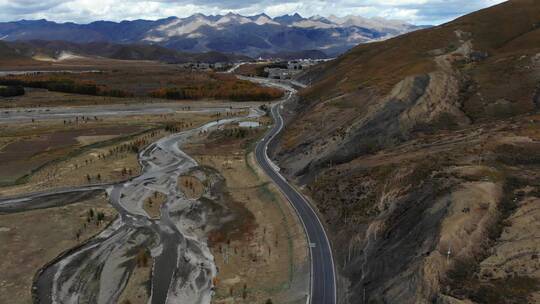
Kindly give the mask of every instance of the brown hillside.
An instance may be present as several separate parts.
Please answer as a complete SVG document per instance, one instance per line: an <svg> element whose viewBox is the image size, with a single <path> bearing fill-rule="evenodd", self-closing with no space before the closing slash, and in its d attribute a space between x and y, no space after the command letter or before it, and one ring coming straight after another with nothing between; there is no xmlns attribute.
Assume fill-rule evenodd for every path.
<svg viewBox="0 0 540 304"><path fill-rule="evenodd" d="M300 80L314 85L300 93L298 100L284 108L287 124L278 146L272 151L284 173L304 186L330 232L338 271L339 303L453 304L494 303L540 303L540 208L540 116L536 113L540 102L540 1L514 0L465 16L447 24L415 32L386 41L358 46L346 54L301 76Z"/></svg>
<svg viewBox="0 0 540 304"><path fill-rule="evenodd" d="M0 42L0 67L15 66L23 64L35 64L39 63L26 56L16 51L18 50L11 47L7 44L1 41Z"/></svg>

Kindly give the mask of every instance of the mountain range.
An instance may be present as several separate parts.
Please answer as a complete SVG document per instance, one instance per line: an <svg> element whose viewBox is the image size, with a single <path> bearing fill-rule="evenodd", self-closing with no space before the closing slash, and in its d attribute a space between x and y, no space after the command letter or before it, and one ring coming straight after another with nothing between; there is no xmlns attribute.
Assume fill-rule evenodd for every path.
<svg viewBox="0 0 540 304"><path fill-rule="evenodd" d="M209 63L249 61L253 59L244 55L229 54L212 51L200 53L190 53L177 51L156 45L136 44L117 44L105 42L78 43L62 41L30 40L28 41L0 42L0 63L4 61L9 62L14 59L31 60L35 63L39 61L44 62L60 62L65 60L99 58L105 58L123 60L148 60L174 64L192 62L204 62Z"/></svg>
<svg viewBox="0 0 540 304"><path fill-rule="evenodd" d="M297 14L272 18L264 14L248 16L230 13L226 15L207 16L202 14L196 14L186 18L171 17L154 21L144 20L124 21L120 22L98 21L87 24L60 23L44 20L25 20L0 23L0 41L56 40L77 43L85 43L102 42L120 44L142 44L157 45L178 51L196 53L215 51L225 53L235 53L255 57L264 54L283 52L294 52L306 50L319 50L330 56L336 56L359 44L385 39L422 28L405 22L375 18L364 18L356 16L339 17L331 16L327 18L319 16L305 18Z"/></svg>

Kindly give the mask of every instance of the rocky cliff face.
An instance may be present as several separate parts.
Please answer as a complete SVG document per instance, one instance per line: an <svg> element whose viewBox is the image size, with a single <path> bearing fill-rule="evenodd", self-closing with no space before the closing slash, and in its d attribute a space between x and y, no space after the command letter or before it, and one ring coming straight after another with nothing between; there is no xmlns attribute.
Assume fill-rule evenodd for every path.
<svg viewBox="0 0 540 304"><path fill-rule="evenodd" d="M284 110L289 124L273 152L284 172L304 186L331 232L339 274L340 303L535 303L539 298L540 243L536 237L540 232L536 224L540 169L540 117L536 113L540 69L535 63L540 53L539 31L535 24L540 24L540 5L534 1L522 0L508 2L437 28L419 32L371 46L361 46L326 66L317 68L302 77L316 84L300 94L300 98ZM520 15L524 23L515 18Z"/></svg>

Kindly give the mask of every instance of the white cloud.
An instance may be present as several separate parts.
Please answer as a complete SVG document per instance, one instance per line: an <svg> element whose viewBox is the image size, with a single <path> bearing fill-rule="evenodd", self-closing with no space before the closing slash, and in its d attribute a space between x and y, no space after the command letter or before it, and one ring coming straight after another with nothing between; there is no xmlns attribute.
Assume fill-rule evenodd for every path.
<svg viewBox="0 0 540 304"><path fill-rule="evenodd" d="M279 16L292 13L293 12L299 12L301 7L301 3L296 2L292 2L290 3L284 3L273 5L267 6L265 9L265 13L269 15L270 16Z"/></svg>

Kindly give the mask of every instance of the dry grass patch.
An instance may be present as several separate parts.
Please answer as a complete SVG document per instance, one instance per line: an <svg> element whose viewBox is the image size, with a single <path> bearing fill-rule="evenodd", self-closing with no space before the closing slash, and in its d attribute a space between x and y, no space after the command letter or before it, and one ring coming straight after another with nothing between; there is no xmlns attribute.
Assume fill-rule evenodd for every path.
<svg viewBox="0 0 540 304"><path fill-rule="evenodd" d="M153 195L145 200L143 206L144 210L147 212L150 217L156 219L160 218L161 211L161 207L167 200L167 196L160 192L155 191Z"/></svg>
<svg viewBox="0 0 540 304"><path fill-rule="evenodd" d="M2 258L0 262L0 303L24 304L32 302L31 293L32 280L35 274L40 268L63 252L90 238L102 230L116 216L116 212L108 203L103 195L86 201L62 207L31 211L20 213L0 215L0 242L4 245L0 246L0 254Z"/></svg>
<svg viewBox="0 0 540 304"><path fill-rule="evenodd" d="M153 260L147 249L141 248L138 253L136 259L137 264L133 271L125 288L118 301L118 303L125 304L145 304L149 301L151 290L151 279Z"/></svg>
<svg viewBox="0 0 540 304"><path fill-rule="evenodd" d="M192 199L196 199L200 198L203 193L204 189L204 185L203 184L197 177L191 176L181 176L178 180L178 186L181 191L185 194L187 198Z"/></svg>
<svg viewBox="0 0 540 304"><path fill-rule="evenodd" d="M187 113L182 112L169 115L150 115L126 117L111 117L98 121L104 126L100 129L96 126L98 122L94 122L73 126L74 130L70 139L73 143L69 146L63 145L51 150L50 145L55 144L44 141L44 144L36 147L42 149L40 153L28 158L25 153L0 154L0 160L6 160L0 163L0 167L12 168L19 174L15 175L10 169L0 173L0 177L6 175L7 180L12 184L17 181L18 185L2 188L4 195L12 195L23 192L36 191L58 187L76 186L99 183L117 182L136 176L140 173L140 166L138 162L138 153L141 149L163 137L173 133L197 127L207 122L215 119L213 115L208 113L200 114ZM6 141L3 151L20 141L49 136L50 132L61 132L65 127L61 121L38 122L36 128L29 128L27 124L20 125L14 124L2 126ZM114 131L118 133L114 138L96 142L83 146L76 141L82 136L96 134L97 130ZM165 131L169 125L175 125L174 130ZM134 134L123 134L123 132L137 130ZM21 178L22 174L28 174L25 178ZM7 160L8 155L14 159ZM98 140L94 136L91 140Z"/></svg>

